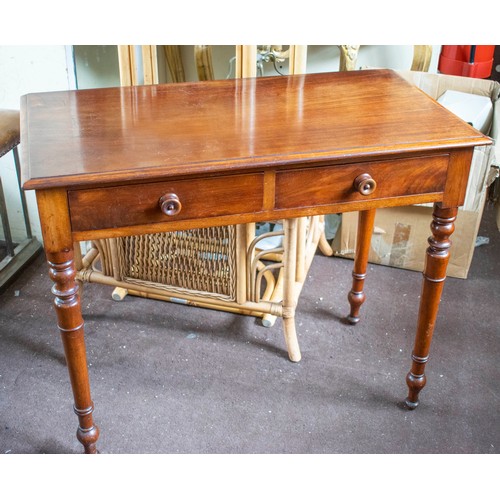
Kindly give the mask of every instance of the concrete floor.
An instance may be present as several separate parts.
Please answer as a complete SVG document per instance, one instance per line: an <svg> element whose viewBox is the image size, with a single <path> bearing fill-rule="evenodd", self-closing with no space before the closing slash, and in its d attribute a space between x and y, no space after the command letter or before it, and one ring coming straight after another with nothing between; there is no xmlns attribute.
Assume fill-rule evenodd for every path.
<svg viewBox="0 0 500 500"><path fill-rule="evenodd" d="M421 283L421 273L370 265L362 321L355 327L344 324L352 261L316 256L301 296L296 319L303 359L297 365L287 360L280 321L272 328L263 328L255 318L130 297L119 303L112 301L110 288L91 284L85 287L83 306L95 420L102 432L97 446L102 454L253 453L343 454L404 453L493 454L500 450L499 356L500 352L500 234L495 226L492 207L487 206L479 235L490 237L490 243L477 248L468 280L448 278L427 370L428 381L417 410L409 412L400 405L406 395L405 376L409 368ZM0 453L34 454L49 453L78 453L82 450L75 436L77 420L72 410L72 397L61 343L56 329L46 265L41 255L0 296Z"/></svg>

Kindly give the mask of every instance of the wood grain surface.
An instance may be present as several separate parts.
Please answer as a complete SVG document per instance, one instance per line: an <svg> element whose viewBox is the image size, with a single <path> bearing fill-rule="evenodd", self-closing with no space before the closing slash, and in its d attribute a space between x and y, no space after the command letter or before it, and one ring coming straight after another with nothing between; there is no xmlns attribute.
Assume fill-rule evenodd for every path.
<svg viewBox="0 0 500 500"><path fill-rule="evenodd" d="M23 163L23 182L26 189L79 185L99 182L116 183L200 174L325 162L331 164L384 154L431 150L488 143L488 139L390 70L363 71L255 78L30 94L23 97L21 122Z"/></svg>

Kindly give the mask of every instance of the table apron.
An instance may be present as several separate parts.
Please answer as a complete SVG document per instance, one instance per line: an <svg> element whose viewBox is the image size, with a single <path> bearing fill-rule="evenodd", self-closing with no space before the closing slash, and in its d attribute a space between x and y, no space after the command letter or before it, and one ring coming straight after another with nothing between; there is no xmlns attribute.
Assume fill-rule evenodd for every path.
<svg viewBox="0 0 500 500"><path fill-rule="evenodd" d="M68 190L68 198L73 234L125 228L125 233L144 227L145 232L165 230L169 227L188 228L295 217L345 211L344 205L350 205L352 210L360 210L367 207L410 204L440 200L445 187L449 162L449 154L439 154L422 157L366 162L343 165L268 170L244 174L225 175L201 178L164 180L155 182L86 189ZM376 188L372 194L364 195L356 190L354 182L359 175L368 175L376 181ZM167 214L162 211L159 201L170 198L177 204L173 214Z"/></svg>

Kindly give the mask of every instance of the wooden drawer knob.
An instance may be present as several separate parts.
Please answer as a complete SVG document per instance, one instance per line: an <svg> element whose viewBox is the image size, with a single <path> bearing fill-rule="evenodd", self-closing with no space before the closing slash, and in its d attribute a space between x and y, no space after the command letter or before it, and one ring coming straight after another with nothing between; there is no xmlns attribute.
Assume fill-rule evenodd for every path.
<svg viewBox="0 0 500 500"><path fill-rule="evenodd" d="M164 214L168 216L172 216L177 214L181 211L182 205L177 195L173 193L167 193L162 196L159 200L160 209Z"/></svg>
<svg viewBox="0 0 500 500"><path fill-rule="evenodd" d="M354 186L355 190L361 194L366 196L371 194L376 190L377 184L375 180L368 174L364 173L356 177L354 181Z"/></svg>

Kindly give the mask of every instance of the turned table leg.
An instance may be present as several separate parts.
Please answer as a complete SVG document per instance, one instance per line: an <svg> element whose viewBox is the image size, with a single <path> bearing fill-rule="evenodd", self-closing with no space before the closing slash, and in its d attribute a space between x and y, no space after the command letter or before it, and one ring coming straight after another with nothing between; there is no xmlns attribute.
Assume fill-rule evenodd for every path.
<svg viewBox="0 0 500 500"><path fill-rule="evenodd" d="M77 431L77 438L83 444L85 453L96 453L96 444L99 434L98 428L94 425L92 416L93 404L90 394L83 326L83 319L81 314L80 299L78 291L79 287L75 278L76 272L72 250L56 254L52 253L47 255L50 276L54 283L52 291L55 296L54 303L65 354L70 379L74 397L74 410L80 422Z"/></svg>
<svg viewBox="0 0 500 500"><path fill-rule="evenodd" d="M412 367L406 378L409 391L405 404L410 410L417 407L419 393L426 384L425 367L428 360L430 347L443 287L446 276L446 270L449 258L449 249L451 245L449 238L454 230L454 223L457 213L457 208L441 208L437 203L434 208L433 219L431 226L432 236L428 239L429 245L426 256L417 330L412 357Z"/></svg>
<svg viewBox="0 0 500 500"><path fill-rule="evenodd" d="M49 267L49 275L54 283L52 290L55 297L54 303L65 354L74 400L74 410L78 417L79 423L77 431L77 438L83 444L85 453L97 453L96 442L99 436L99 431L93 420L93 404L91 399L84 338L83 321L81 311L79 289L76 277L73 242L70 226L66 192L57 190L37 191L37 198L46 255Z"/></svg>
<svg viewBox="0 0 500 500"><path fill-rule="evenodd" d="M363 288L367 270L368 258L373 230L376 211L374 208L369 210L360 211L358 215L358 224L354 265L352 276L353 278L352 288L348 295L348 300L350 304L350 313L346 319L352 324L356 324L360 320L359 313L360 309L366 298Z"/></svg>

